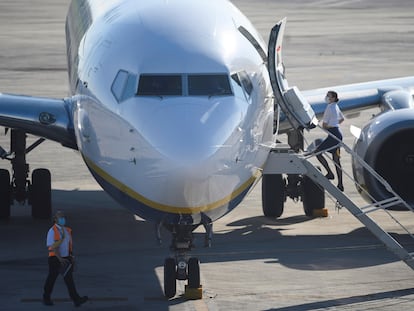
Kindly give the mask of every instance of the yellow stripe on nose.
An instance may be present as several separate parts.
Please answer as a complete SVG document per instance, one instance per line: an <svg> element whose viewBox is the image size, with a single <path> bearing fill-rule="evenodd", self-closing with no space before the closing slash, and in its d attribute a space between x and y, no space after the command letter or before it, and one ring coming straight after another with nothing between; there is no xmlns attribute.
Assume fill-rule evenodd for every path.
<svg viewBox="0 0 414 311"><path fill-rule="evenodd" d="M243 184L230 194L215 202L209 204L191 207L182 207L163 204L153 201L141 195L109 174L98 166L92 161L82 154L85 162L90 168L93 171L110 184L120 191L139 202L159 211L177 214L193 214L210 211L220 207L226 205L245 191L250 188L260 175L260 171L258 169L255 174L245 181Z"/></svg>

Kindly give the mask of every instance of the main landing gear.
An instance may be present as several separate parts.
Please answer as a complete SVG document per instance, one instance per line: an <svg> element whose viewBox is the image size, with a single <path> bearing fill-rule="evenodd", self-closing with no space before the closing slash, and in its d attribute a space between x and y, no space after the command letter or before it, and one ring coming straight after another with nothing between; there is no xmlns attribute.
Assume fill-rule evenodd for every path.
<svg viewBox="0 0 414 311"><path fill-rule="evenodd" d="M176 295L176 280L187 280L188 282L185 288L185 297L191 299L202 299L202 287L200 281L200 263L197 257L192 257L188 258L187 253L193 248L193 232L199 225L163 225L172 233L172 240L171 249L174 253L174 255L165 259L164 266L164 296L169 299ZM206 232L206 246L209 246L207 236L211 237L211 232Z"/></svg>
<svg viewBox="0 0 414 311"><path fill-rule="evenodd" d="M279 218L283 213L284 207L284 203L288 197L295 201L302 200L304 212L306 216L312 217L324 210L325 201L324 190L307 176L301 175L290 174L285 177L281 174L265 174L262 178L262 206L263 212L266 217Z"/></svg>
<svg viewBox="0 0 414 311"><path fill-rule="evenodd" d="M26 149L26 134L23 130L11 129L11 137L10 150L8 153L0 146L0 158L9 160L12 165L12 177L7 169L0 169L0 219L6 219L10 217L10 210L14 200L23 205L26 201L32 206L32 217L42 219L47 219L51 217L52 208L51 199L51 176L49 170L45 169L36 169L32 172L31 181L28 179L29 171L29 166L26 161L26 155L46 139L40 138Z"/></svg>

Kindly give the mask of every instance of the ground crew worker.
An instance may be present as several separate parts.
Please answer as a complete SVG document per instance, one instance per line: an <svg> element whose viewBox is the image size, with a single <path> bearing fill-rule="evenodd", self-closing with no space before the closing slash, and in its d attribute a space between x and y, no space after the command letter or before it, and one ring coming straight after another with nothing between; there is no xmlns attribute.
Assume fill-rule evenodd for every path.
<svg viewBox="0 0 414 311"><path fill-rule="evenodd" d="M74 261L72 251L72 231L69 227L65 227L66 221L65 215L62 211L58 211L54 217L54 224L48 231L46 244L49 251L48 266L49 264L49 272L46 280L44 286L43 303L49 306L53 305L53 301L51 299L51 295L56 280L60 272L62 274L70 296L75 306L77 307L89 300L87 296L82 297L77 293L72 274Z"/></svg>
<svg viewBox="0 0 414 311"><path fill-rule="evenodd" d="M344 121L344 117L342 113L337 104L339 100L336 92L332 91L328 91L325 100L328 104L326 108L323 116L322 125L323 128L328 130L336 139L330 135L318 146L314 152L317 153L321 151L327 151L332 154L333 160L336 166L336 171L338 179L337 187L342 191L344 190L342 176L342 170L340 160L340 148L338 145L343 138L339 125ZM322 154L318 154L317 157L319 161L327 171L326 178L330 179L334 179L334 175L328 164L326 159L324 158Z"/></svg>

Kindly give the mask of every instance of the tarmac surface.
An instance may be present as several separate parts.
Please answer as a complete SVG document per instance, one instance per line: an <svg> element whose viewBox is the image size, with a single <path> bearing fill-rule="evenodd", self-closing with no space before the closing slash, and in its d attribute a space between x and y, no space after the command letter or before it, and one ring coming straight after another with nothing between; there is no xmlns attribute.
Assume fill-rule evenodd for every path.
<svg viewBox="0 0 414 311"><path fill-rule="evenodd" d="M325 218L304 217L301 203L287 200L283 216L277 220L262 217L260 183L238 208L214 224L215 233L212 248L203 248L203 231L197 231L194 255L200 259L203 300L187 300L183 298L184 284L179 281L176 297L167 301L163 296L163 261L168 255L169 236L163 231L163 247L156 246L153 224L136 218L106 195L91 177L79 154L52 142L45 142L27 156L31 168L46 167L52 171L53 203L54 210L64 210L73 229L78 266L74 276L80 294L92 298L80 308L87 310L275 310L283 311L323 310L414 310L414 272L385 248L374 236L345 209L335 211L335 200L326 199L329 216ZM414 4L411 0L381 1L368 0L260 1L239 0L234 2L251 20L266 39L274 23L283 17L288 16L283 55L290 84L306 89L404 76L414 75ZM69 0L1 0L0 8L0 92L57 97L67 96L64 22ZM63 281L58 278L53 295L55 307L42 306L40 299L47 270L46 232L51 225L50 221L32 220L29 206L14 205L10 221L0 223L0 310L73 310ZM363 125L376 110L370 110L353 119L347 119L343 127L347 142L353 143L348 130L350 124ZM391 232L405 240L406 234L382 216L377 216ZM350 181L345 180L345 192L356 201L363 204ZM407 211L392 212L404 220L411 216ZM343 163L350 173L350 156L344 153ZM0 144L7 149L9 137L2 134ZM8 161L0 161L0 166L9 168ZM310 139L324 134L311 132ZM407 227L414 226L414 221L408 220Z"/></svg>

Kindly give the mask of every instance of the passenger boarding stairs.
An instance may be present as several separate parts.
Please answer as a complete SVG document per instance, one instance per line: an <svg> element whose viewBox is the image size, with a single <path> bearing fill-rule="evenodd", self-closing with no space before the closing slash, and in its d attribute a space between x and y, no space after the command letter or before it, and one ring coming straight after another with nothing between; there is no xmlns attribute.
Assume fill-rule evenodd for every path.
<svg viewBox="0 0 414 311"><path fill-rule="evenodd" d="M344 207L354 216L391 251L396 255L414 270L414 253L409 252L385 229L371 216L375 212L383 212L391 218L402 230L405 233L414 240L414 235L402 224L401 220L397 219L396 213L408 213L404 211L398 211L393 213L393 208L400 210L403 208L407 209L412 217L412 221L414 221L414 209L402 199L381 176L353 151L352 149L342 142L338 141L338 145L342 148L361 164L375 179L385 187L390 194L389 198L379 201L375 200L369 193L364 193L372 198L372 203L361 207L346 194L347 188L344 193L338 189L330 180L328 180L312 161L318 153L302 154L296 153L286 145L277 145L271 152L267 163L263 172L265 174L299 174L307 176L324 189L336 200L336 205L340 207ZM349 177L359 190L365 191L361 185L357 184L353 177L342 168L344 178ZM378 219L384 221L382 214ZM329 159L330 154L324 157ZM408 215L404 214L405 219ZM391 229L394 230L395 226Z"/></svg>
<svg viewBox="0 0 414 311"><path fill-rule="evenodd" d="M331 195L339 205L344 207L372 232L388 249L394 253L410 267L414 270L414 254L407 251L385 228L389 223L383 224L383 229L378 222L385 220L383 217L377 218L376 212L383 212L393 219L413 240L414 236L403 224L406 220L402 222L396 218L396 214L391 209L395 207L405 207L409 214L404 214L404 218L414 217L413 208L406 203L391 187L384 179L350 148L342 142L337 140L339 146L352 156L353 160L359 162L390 194L389 198L378 202L368 193L364 194L371 198L372 203L361 207L348 196L342 192L323 175L316 165L315 158L316 154L312 152L308 155L296 153L287 145L277 145L271 152L262 174L298 174L307 176ZM267 64L274 97L278 112L282 111L290 124L290 128L299 132L317 127L336 139L333 135L319 126L312 108L296 87L289 87L284 71L285 68L282 61L282 42L286 19L284 19L274 26L270 34L267 57ZM359 191L365 191L361 185L357 185L349 173L343 170L343 175L352 179ZM414 226L413 220L408 226ZM252 42L249 35L245 37ZM267 54L263 50L261 55ZM278 128L280 119L278 118ZM331 158L326 155L326 159Z"/></svg>

